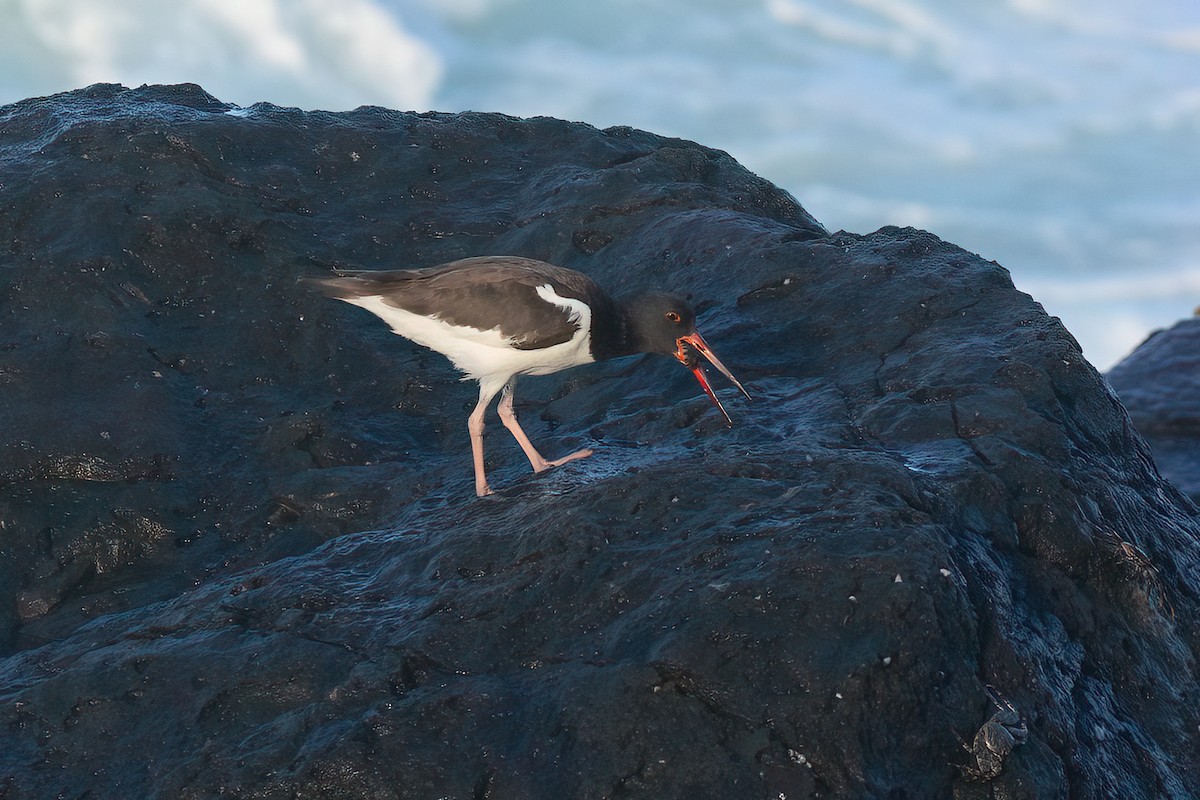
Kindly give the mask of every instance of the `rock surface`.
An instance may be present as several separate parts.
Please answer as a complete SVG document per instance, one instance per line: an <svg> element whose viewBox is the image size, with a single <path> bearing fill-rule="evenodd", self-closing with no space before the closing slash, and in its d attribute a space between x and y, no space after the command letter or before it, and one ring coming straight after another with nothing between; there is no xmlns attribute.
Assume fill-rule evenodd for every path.
<svg viewBox="0 0 1200 800"><path fill-rule="evenodd" d="M1182 320L1169 329L1155 332L1131 354L1108 373L1107 378L1119 394L1138 430L1151 446L1155 460L1162 474L1191 497L1193 501L1200 503L1200 317Z"/></svg>
<svg viewBox="0 0 1200 800"><path fill-rule="evenodd" d="M0 518L3 536L0 797L756 798L1193 797L1200 782L1196 656L1200 526L1193 505L1161 478L1122 406L1067 332L997 266L916 229L830 235L790 197L714 150L637 131L481 114L312 113L263 105L237 110L192 87L97 87L0 108ZM498 496L474 499L464 419L475 397L443 359L400 340L368 314L309 293L296 280L338 267L398 268L490 253L523 254L582 270L616 292L656 287L692 294L704 334L756 397L750 405L725 392L736 426L728 431L684 371L665 357L638 357L523 382L517 410L546 455L587 444L597 455L536 477L493 418L488 458ZM998 711L988 686L1021 718Z"/></svg>

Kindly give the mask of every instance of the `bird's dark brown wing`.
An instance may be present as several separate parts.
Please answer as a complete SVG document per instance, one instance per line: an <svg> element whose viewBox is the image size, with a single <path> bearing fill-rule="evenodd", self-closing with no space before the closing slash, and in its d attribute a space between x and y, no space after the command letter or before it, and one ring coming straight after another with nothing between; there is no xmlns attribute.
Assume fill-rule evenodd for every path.
<svg viewBox="0 0 1200 800"><path fill-rule="evenodd" d="M580 327L569 310L545 301L537 293L537 288L548 285L561 297L581 300L594 308L612 303L599 287L584 274L535 260L508 256L485 256L465 259L430 268L414 270L345 272L334 278L315 280L330 296L342 299L378 296L387 304L418 314L435 317L450 324L468 326L483 330L497 329L519 349L540 349L569 341Z"/></svg>

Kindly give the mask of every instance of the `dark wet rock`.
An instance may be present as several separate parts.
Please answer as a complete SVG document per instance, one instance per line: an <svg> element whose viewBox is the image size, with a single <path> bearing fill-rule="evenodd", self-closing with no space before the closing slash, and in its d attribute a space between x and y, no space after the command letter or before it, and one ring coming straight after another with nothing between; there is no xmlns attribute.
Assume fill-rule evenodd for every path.
<svg viewBox="0 0 1200 800"><path fill-rule="evenodd" d="M1184 491L1196 502L1200 502L1200 316L1180 321L1170 329L1157 331L1108 373L1107 377L1127 408L1136 427L1150 445L1161 473Z"/></svg>
<svg viewBox="0 0 1200 800"><path fill-rule="evenodd" d="M1013 287L1005 270L919 230L830 235L792 199L717 151L637 131L481 114L309 113L264 105L237 111L193 87L100 87L0 108L0 332L3 618L1 796L628 798L1192 797L1200 779L1196 671L1199 528L1193 505L1160 477L1123 407L1060 324ZM415 267L482 253L519 253L582 270L617 292L659 287L692 294L706 336L756 397L749 405L726 390L736 427L728 431L679 365L650 355L524 381L518 410L547 455L587 444L597 455L536 477L498 425L488 441L495 498L474 499L465 424L475 394L440 357L403 342L367 314L308 292L297 281L339 267ZM993 694L1012 706L1007 746L966 751L997 713Z"/></svg>

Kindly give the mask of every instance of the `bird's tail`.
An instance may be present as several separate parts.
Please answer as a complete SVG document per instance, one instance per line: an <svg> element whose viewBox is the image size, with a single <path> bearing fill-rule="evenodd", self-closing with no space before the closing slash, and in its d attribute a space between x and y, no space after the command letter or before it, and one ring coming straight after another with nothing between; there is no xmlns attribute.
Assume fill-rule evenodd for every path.
<svg viewBox="0 0 1200 800"><path fill-rule="evenodd" d="M377 295L389 288L393 288L399 283L412 278L412 274L404 271L385 271L334 269L332 277L305 277L300 279L301 283L317 289L333 299L350 300L362 297Z"/></svg>
<svg viewBox="0 0 1200 800"><path fill-rule="evenodd" d="M333 277L304 277L300 279L300 283L311 288L315 288L330 297L338 299L350 299L363 296L365 287L364 282L351 273L344 273L340 271Z"/></svg>

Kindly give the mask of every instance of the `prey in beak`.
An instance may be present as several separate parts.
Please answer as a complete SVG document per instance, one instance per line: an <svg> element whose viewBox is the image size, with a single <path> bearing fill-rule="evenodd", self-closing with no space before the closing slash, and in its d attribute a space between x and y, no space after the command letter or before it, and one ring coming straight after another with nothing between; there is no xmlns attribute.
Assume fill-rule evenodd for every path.
<svg viewBox="0 0 1200 800"><path fill-rule="evenodd" d="M676 339L677 350L674 355L685 367L689 368L703 389L724 417L728 427L732 427L732 421L707 380L703 367L696 354L702 356L737 387L748 399L753 399L742 385L723 364L698 332L694 332Z"/></svg>

